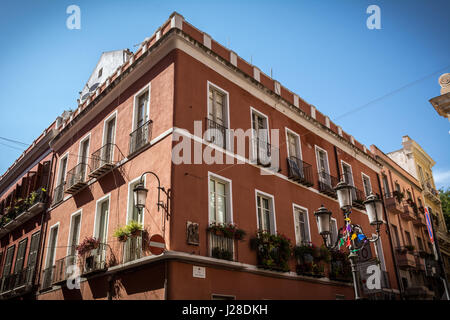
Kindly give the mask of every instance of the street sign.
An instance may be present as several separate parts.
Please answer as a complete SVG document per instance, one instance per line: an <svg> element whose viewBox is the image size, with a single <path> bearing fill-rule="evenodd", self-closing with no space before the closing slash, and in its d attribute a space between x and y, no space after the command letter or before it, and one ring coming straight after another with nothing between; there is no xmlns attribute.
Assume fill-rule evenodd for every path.
<svg viewBox="0 0 450 320"><path fill-rule="evenodd" d="M164 239L161 235L155 234L156 235L152 235L149 241L149 249L151 253L155 255L159 255L163 253L165 249L165 243Z"/></svg>
<svg viewBox="0 0 450 320"><path fill-rule="evenodd" d="M430 216L428 209L425 207L424 209L428 232L430 239L431 243L433 244L434 242L433 231Z"/></svg>

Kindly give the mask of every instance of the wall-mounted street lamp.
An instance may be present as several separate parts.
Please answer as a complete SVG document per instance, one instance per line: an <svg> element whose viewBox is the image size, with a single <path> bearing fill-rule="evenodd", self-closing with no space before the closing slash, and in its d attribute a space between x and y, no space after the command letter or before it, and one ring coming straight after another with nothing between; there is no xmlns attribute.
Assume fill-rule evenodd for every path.
<svg viewBox="0 0 450 320"><path fill-rule="evenodd" d="M381 200L377 196L370 194L364 203L370 224L376 226L376 235L370 238L365 235L361 226L357 224L352 224L349 217L351 212L352 202L353 186L348 185L345 181L340 181L335 188L339 203L340 209L342 210L345 221L345 227L340 228L335 243L331 242L331 222L332 212L328 210L322 205L314 214L317 220L319 234L322 236L324 244L329 250L335 250L340 248L342 244L346 244L350 252L348 257L351 264L355 294L355 299L360 299L360 284L356 268L358 256L357 252L362 249L370 242L376 242L379 238L379 233L380 227L383 222L381 216L383 208Z"/></svg>
<svg viewBox="0 0 450 320"><path fill-rule="evenodd" d="M148 192L149 190L144 187L144 182L143 177L144 179L145 174L151 174L157 178L158 184L158 200L157 204L158 212L162 208L166 214L166 219L168 219L170 215L169 210L169 201L170 197L169 194L169 190L166 191L164 187L161 187L159 178L154 172L147 171L142 174L140 181L133 190L134 196L134 202L136 207L140 210L144 209ZM161 190L166 195L167 199L166 203L162 202L160 198L160 194Z"/></svg>

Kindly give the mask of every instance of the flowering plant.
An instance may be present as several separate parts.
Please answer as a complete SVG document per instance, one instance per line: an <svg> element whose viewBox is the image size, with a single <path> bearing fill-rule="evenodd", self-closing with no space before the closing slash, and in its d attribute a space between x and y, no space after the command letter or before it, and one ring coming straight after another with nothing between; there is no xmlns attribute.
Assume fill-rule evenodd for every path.
<svg viewBox="0 0 450 320"><path fill-rule="evenodd" d="M207 231L211 232L217 235L221 235L228 238L233 238L239 240L243 240L243 238L246 234L247 233L243 230L238 228L237 227L236 225L231 223L227 224L213 222L208 226Z"/></svg>
<svg viewBox="0 0 450 320"><path fill-rule="evenodd" d="M286 272L289 271L289 264L288 264L292 251L291 240L281 233L273 234L267 231L257 231L256 236L250 240L251 249L257 250L258 265L263 268L268 268L274 270Z"/></svg>
<svg viewBox="0 0 450 320"><path fill-rule="evenodd" d="M94 249L96 249L98 248L100 244L100 240L99 240L94 237L87 237L76 247L76 251L77 249L79 255L84 255Z"/></svg>

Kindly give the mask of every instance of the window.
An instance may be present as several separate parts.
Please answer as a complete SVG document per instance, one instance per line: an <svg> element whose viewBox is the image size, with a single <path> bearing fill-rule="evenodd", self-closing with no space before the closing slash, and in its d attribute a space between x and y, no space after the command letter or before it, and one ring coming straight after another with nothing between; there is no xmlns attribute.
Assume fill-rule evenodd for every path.
<svg viewBox="0 0 450 320"><path fill-rule="evenodd" d="M100 68L98 72L98 77L99 79L102 75L103 68Z"/></svg>
<svg viewBox="0 0 450 320"><path fill-rule="evenodd" d="M79 164L81 164L77 173L79 174L79 178L82 182L83 181L85 180L87 164L88 164L89 155L90 135L87 136L87 137L83 139L80 143L79 158Z"/></svg>
<svg viewBox="0 0 450 320"><path fill-rule="evenodd" d="M407 231L405 231L405 233L407 245L412 245L411 237L409 232Z"/></svg>
<svg viewBox="0 0 450 320"><path fill-rule="evenodd" d="M366 197L370 195L372 193L372 189L370 179L368 176L363 173L362 172L362 177L364 189Z"/></svg>
<svg viewBox="0 0 450 320"><path fill-rule="evenodd" d="M148 87L144 89L144 91L139 93L135 99L135 129L139 128L145 124L148 120L149 98L149 89Z"/></svg>
<svg viewBox="0 0 450 320"><path fill-rule="evenodd" d="M286 129L287 145L288 156L289 158L294 157L298 159L302 159L299 135L295 134L295 133L288 129Z"/></svg>
<svg viewBox="0 0 450 320"><path fill-rule="evenodd" d="M346 183L351 186L354 186L353 176L352 174L352 170L351 166L343 161L341 161L342 165L343 178ZM352 198L354 202L357 198L356 191L354 187L352 190Z"/></svg>
<svg viewBox="0 0 450 320"><path fill-rule="evenodd" d="M128 206L127 219L127 223L131 221L136 221L142 224L143 222L143 210L139 210L135 205L134 198L134 193L133 191L135 187L139 184L140 184L140 178L138 178L130 182L128 190ZM144 175L144 187L146 183L146 178Z"/></svg>
<svg viewBox="0 0 450 320"><path fill-rule="evenodd" d="M394 244L395 247L400 247L400 242L399 238L398 229L395 225L392 225L393 236Z"/></svg>
<svg viewBox="0 0 450 320"><path fill-rule="evenodd" d="M294 205L294 214L295 232L297 246L302 244L311 242L310 235L309 224L308 213L306 209L298 206Z"/></svg>
<svg viewBox="0 0 450 320"><path fill-rule="evenodd" d="M76 246L78 245L79 241L80 230L81 220L81 212L72 215L71 222L71 227L69 235L68 256L73 257L77 256L76 255Z"/></svg>
<svg viewBox="0 0 450 320"><path fill-rule="evenodd" d="M16 274L20 273L23 269L26 251L27 246L28 242L28 238L26 238L19 242L18 249L18 251L16 257L14 268L14 273Z"/></svg>
<svg viewBox="0 0 450 320"><path fill-rule="evenodd" d="M317 146L316 147L316 156L317 166L319 177L319 181L324 184L330 187L331 187L331 178L329 174L329 166L328 161L327 152L321 148Z"/></svg>
<svg viewBox="0 0 450 320"><path fill-rule="evenodd" d="M216 222L217 223L229 223L232 221L231 212L231 181L220 177L210 175L209 184L209 219L210 223Z"/></svg>
<svg viewBox="0 0 450 320"><path fill-rule="evenodd" d="M386 270L386 266L384 256L382 245L381 237L378 239L380 240L375 242L375 250L377 257L380 261L381 266L381 270ZM370 249L370 246L369 247Z"/></svg>
<svg viewBox="0 0 450 320"><path fill-rule="evenodd" d="M6 277L6 276L10 275L11 272L13 259L15 251L15 244L7 249L5 263L3 269L2 277Z"/></svg>
<svg viewBox="0 0 450 320"><path fill-rule="evenodd" d="M113 158L113 154L114 150L113 146L115 142L116 117L116 113L115 113L105 121L103 139L103 146L104 146L102 150L101 159L105 162L103 163L108 163L112 162Z"/></svg>
<svg viewBox="0 0 450 320"><path fill-rule="evenodd" d="M257 211L258 229L270 232L270 233L275 234L275 227L274 208L273 197L267 194L262 193L258 191L256 196L257 206Z"/></svg>
<svg viewBox="0 0 450 320"><path fill-rule="evenodd" d="M390 194L390 192L388 180L386 175L384 173L382 176L383 185L385 194L386 195Z"/></svg>
<svg viewBox="0 0 450 320"><path fill-rule="evenodd" d="M423 183L424 181L424 177L422 168L419 166L418 165L419 176L420 182Z"/></svg>
<svg viewBox="0 0 450 320"><path fill-rule="evenodd" d="M417 237L417 241L418 245L420 251L424 251L424 247L422 239L419 237Z"/></svg>
<svg viewBox="0 0 450 320"><path fill-rule="evenodd" d="M108 215L109 213L109 195L102 199L98 201L97 202L96 222L95 231L95 238L96 238L101 242L99 243L105 244L107 240Z"/></svg>
<svg viewBox="0 0 450 320"><path fill-rule="evenodd" d="M66 171L67 169L68 155L66 155L62 157L60 161L59 171L58 186L62 185L64 183L65 179Z"/></svg>
<svg viewBox="0 0 450 320"><path fill-rule="evenodd" d="M209 141L221 147L225 148L226 146L228 123L228 94L227 92L208 82L208 116L207 121L208 137L208 141Z"/></svg>
<svg viewBox="0 0 450 320"><path fill-rule="evenodd" d="M408 199L412 200L412 196L410 191L408 189L407 191L407 195Z"/></svg>
<svg viewBox="0 0 450 320"><path fill-rule="evenodd" d="M252 131L253 143L252 141L253 149L253 160L257 160L258 164L265 166L270 165L271 148L269 139L268 122L268 117L252 108L251 109L252 127Z"/></svg>
<svg viewBox="0 0 450 320"><path fill-rule="evenodd" d="M59 226L58 225L51 227L51 230L49 238L49 243L47 255L46 264L46 268L51 268L54 264L56 247L57 243L57 239Z"/></svg>
<svg viewBox="0 0 450 320"><path fill-rule="evenodd" d="M34 272L34 268L37 260L37 256L39 247L40 235L40 231L36 231L31 237L30 248L27 261L27 269L28 267L27 274L27 283L32 280L32 277Z"/></svg>

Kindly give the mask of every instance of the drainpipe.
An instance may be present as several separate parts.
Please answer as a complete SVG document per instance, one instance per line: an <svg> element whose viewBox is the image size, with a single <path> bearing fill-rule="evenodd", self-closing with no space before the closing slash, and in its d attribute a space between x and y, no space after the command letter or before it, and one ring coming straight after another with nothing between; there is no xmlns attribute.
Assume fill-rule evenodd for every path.
<svg viewBox="0 0 450 320"><path fill-rule="evenodd" d="M389 242L393 259L394 267L397 281L399 289L400 289L400 296L401 300L404 300L404 289L402 281L400 279L399 271L395 251L393 245L392 238L391 225L389 220L389 216L385 207L385 205L384 201L382 201L383 209L384 214L386 218L388 229L389 238ZM377 180L380 192L382 193L381 190L381 183L380 178L378 172L377 174Z"/></svg>
<svg viewBox="0 0 450 320"><path fill-rule="evenodd" d="M34 274L32 278L33 285L37 280L39 286L43 260L43 254L44 250L43 249L45 242L44 240L47 232L47 223L45 219L49 206L49 202L51 198L51 191L53 188L53 172L55 172L56 166L56 160L55 162L56 155L54 151L53 153L51 163L51 169L49 173L47 184L47 200L42 214L41 223L41 228L39 238L39 245L37 254L37 258L39 258L39 263L36 263L35 270ZM44 222L45 224L45 230L44 227ZM43 237L43 232L45 233Z"/></svg>

